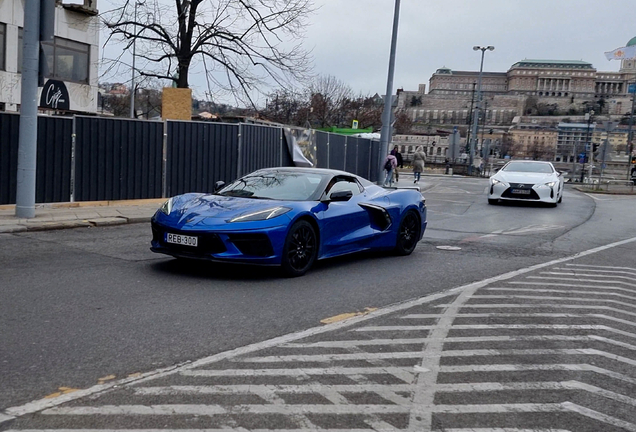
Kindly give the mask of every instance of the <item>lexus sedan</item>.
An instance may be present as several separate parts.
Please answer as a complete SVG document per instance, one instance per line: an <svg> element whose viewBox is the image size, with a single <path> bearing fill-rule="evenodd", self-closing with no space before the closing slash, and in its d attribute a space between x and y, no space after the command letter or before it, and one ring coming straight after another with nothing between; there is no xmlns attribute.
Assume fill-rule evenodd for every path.
<svg viewBox="0 0 636 432"><path fill-rule="evenodd" d="M562 202L564 182L563 177L550 162L522 160L524 161L510 161L489 179L488 204L496 204L500 201L524 201L548 203L554 206Z"/></svg>
<svg viewBox="0 0 636 432"><path fill-rule="evenodd" d="M180 258L191 258L217 261L280 266L287 276L299 276L305 273L316 260L367 250L379 250L392 251L398 255L409 255L422 237L427 224L425 200L418 188L401 189L380 187L354 174L334 170L310 168L281 167L258 170L227 185L219 183L215 193L188 193L168 199L152 218L152 251Z"/></svg>

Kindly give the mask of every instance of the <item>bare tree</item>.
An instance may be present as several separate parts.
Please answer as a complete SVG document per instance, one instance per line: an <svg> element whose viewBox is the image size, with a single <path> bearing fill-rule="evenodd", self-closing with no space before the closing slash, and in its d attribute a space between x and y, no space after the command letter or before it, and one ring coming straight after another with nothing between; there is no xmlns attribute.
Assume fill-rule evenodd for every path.
<svg viewBox="0 0 636 432"><path fill-rule="evenodd" d="M209 93L229 92L239 100L252 102L251 94L271 84L283 87L296 80L307 78L310 68L309 54L301 45L307 18L314 9L312 0L186 0L176 0L171 4L164 0L126 0L121 6L102 14L104 22L111 33L109 39L122 40L131 45L135 39L137 56L141 61L137 71L140 75L170 80L179 88L188 88L190 75L193 66L202 66L206 77Z"/></svg>
<svg viewBox="0 0 636 432"><path fill-rule="evenodd" d="M342 120L342 112L345 105L352 97L353 93L351 87L341 81L332 75L317 77L309 86L307 90L309 94L311 117L320 127L325 127L339 124Z"/></svg>

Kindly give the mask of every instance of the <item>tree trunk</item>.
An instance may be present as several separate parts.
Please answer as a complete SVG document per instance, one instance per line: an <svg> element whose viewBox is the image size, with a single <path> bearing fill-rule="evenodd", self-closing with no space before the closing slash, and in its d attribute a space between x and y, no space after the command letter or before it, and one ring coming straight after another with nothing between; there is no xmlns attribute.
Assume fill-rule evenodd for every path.
<svg viewBox="0 0 636 432"><path fill-rule="evenodd" d="M187 63L181 62L179 65L178 72L177 83L177 88L189 88L188 82L189 62Z"/></svg>

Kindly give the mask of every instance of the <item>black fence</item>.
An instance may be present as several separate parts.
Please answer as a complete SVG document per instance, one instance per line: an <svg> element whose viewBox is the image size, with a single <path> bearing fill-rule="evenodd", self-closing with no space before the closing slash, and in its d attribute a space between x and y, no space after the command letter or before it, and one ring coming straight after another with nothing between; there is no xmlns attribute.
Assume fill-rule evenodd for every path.
<svg viewBox="0 0 636 432"><path fill-rule="evenodd" d="M259 168L294 165L282 127L253 124L230 124L184 121L161 122L80 116L70 117L39 116L38 121L38 139L36 181L36 203L79 201L123 200L166 197L188 192L211 192L218 180L228 182ZM315 166L352 172L373 181L377 178L379 167L379 141L345 136L317 131L309 148L315 148ZM19 118L16 114L0 113L0 204L14 204L17 177Z"/></svg>

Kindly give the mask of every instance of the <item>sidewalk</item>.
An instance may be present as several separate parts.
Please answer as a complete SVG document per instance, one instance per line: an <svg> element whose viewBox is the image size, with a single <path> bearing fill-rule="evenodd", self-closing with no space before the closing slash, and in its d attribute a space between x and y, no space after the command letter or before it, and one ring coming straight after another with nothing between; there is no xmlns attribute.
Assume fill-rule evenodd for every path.
<svg viewBox="0 0 636 432"><path fill-rule="evenodd" d="M70 203L36 204L35 217L31 219L25 219L15 218L15 205L0 205L0 233L9 233L95 226L102 226L149 222L153 214L166 199L161 198L157 199L119 201L81 202Z"/></svg>

